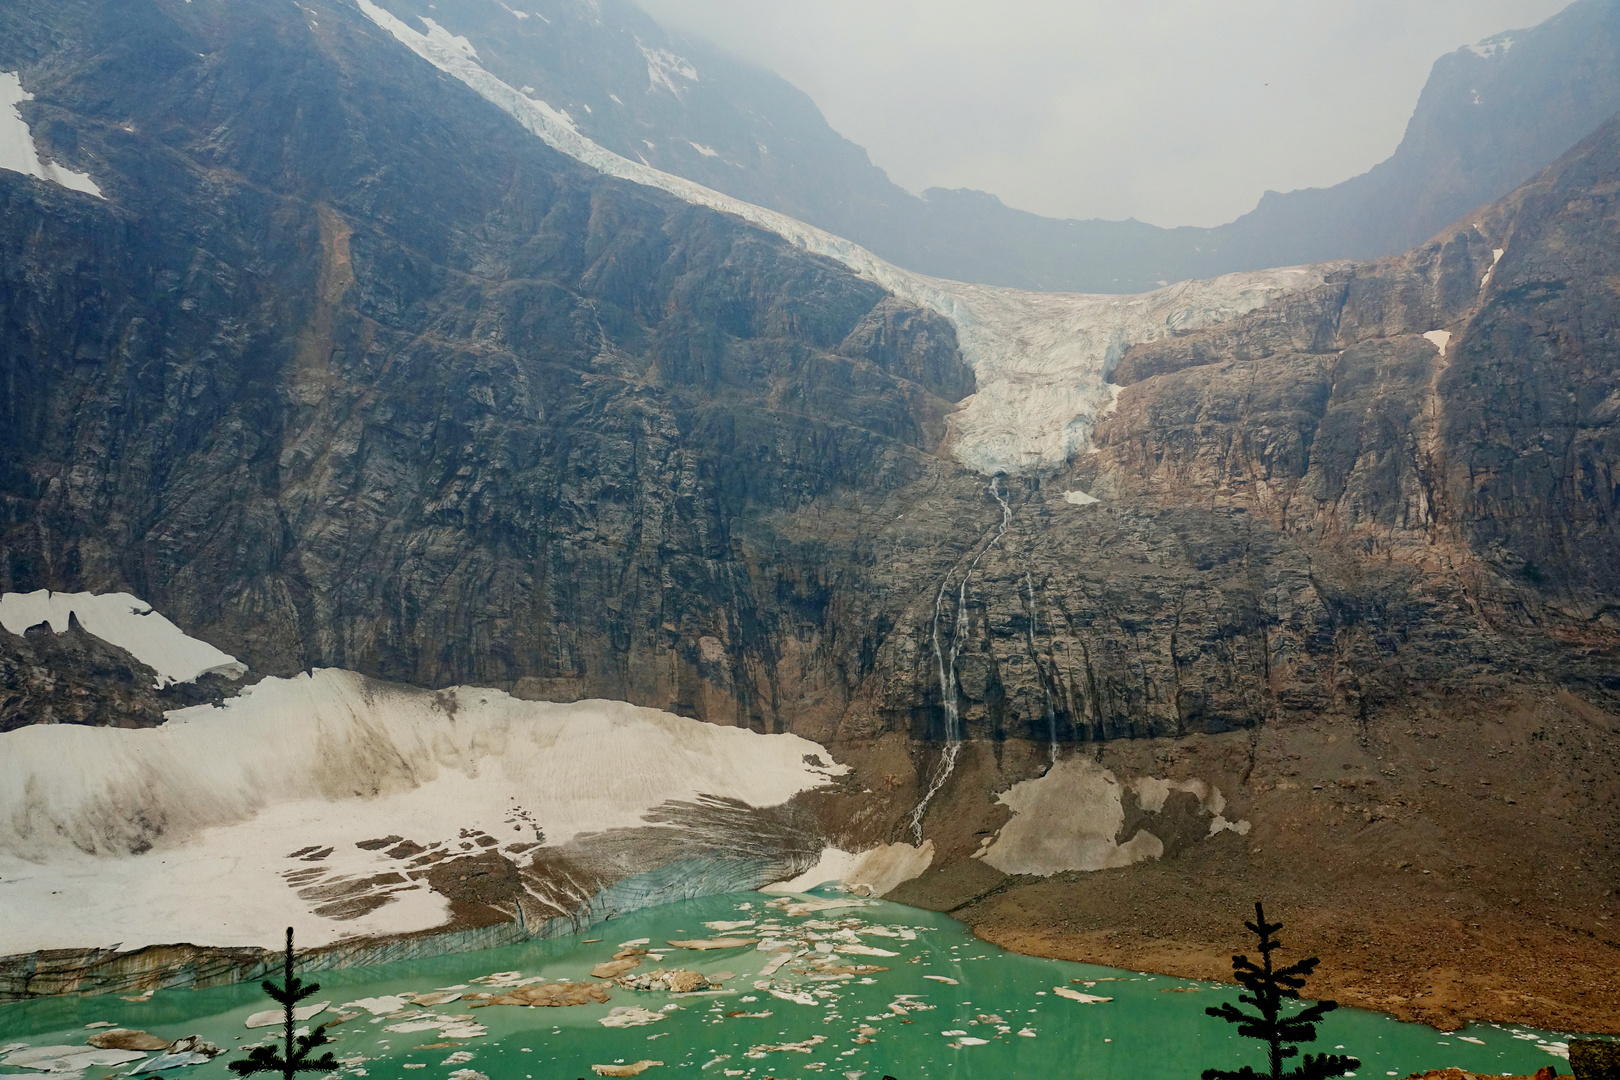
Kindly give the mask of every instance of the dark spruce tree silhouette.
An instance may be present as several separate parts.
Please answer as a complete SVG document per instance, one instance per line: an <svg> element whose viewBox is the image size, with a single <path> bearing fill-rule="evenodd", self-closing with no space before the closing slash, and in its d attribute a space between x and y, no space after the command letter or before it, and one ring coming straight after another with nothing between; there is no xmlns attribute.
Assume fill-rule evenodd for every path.
<svg viewBox="0 0 1620 1080"><path fill-rule="evenodd" d="M1316 1026L1325 1014L1337 1008L1336 1001L1322 1000L1289 1016L1282 1016L1283 1001L1300 999L1299 991L1320 961L1314 956L1284 968L1274 968L1272 954L1282 944L1272 936L1283 926L1266 922L1261 903L1255 903L1256 922L1245 922L1246 928L1258 936L1262 963L1257 965L1241 954L1233 957L1234 978L1250 992L1239 996L1239 1001L1254 1007L1259 1015L1244 1012L1229 1002L1204 1011L1208 1014L1238 1025L1238 1034L1268 1043L1270 1073L1259 1073L1249 1065L1237 1070L1206 1069L1201 1080L1325 1080L1340 1076L1361 1066L1357 1058L1335 1054L1304 1055L1297 1069L1284 1073L1283 1062L1299 1053L1297 1044L1316 1041Z"/></svg>
<svg viewBox="0 0 1620 1080"><path fill-rule="evenodd" d="M339 1068L331 1050L313 1060L310 1055L314 1049L329 1042L324 1023L306 1036L295 1036L295 1007L297 1003L317 993L320 988L315 982L307 985L293 974L293 927L286 930L286 943L283 984L279 986L267 979L261 984L266 995L284 1007L284 1045L279 1053L275 1045L261 1045L250 1048L248 1057L229 1062L229 1068L243 1077L261 1073L278 1073L286 1080L294 1080L299 1072L328 1072Z"/></svg>

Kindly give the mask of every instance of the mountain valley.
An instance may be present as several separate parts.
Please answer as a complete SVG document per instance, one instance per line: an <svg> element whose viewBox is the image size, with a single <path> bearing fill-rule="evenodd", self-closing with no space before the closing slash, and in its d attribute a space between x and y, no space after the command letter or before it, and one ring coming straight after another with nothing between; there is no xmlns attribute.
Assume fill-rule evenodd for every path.
<svg viewBox="0 0 1620 1080"><path fill-rule="evenodd" d="M1619 120L1609 119L1544 169L1480 180L1505 186L1402 254L1206 276L1139 295L1049 295L910 262L816 207L704 173L730 148L694 127L692 161L634 150L636 123L742 125L683 72L724 63L622 32L614 77L647 83L628 122L614 121L561 61L596 57L589 4L522 18L496 3L460 26L461 4L183 0L21 2L0 9L0 72L20 72L18 115L41 160L97 189L0 168L0 591L12 605L124 593L228 661L173 677L73 618L0 625L1 883L30 898L0 920L0 997L253 979L288 918L334 963L426 954L578 929L661 898L832 880L956 916L987 939L1021 951L1215 979L1256 895L1284 910L1341 1000L1449 1028L1471 1019L1620 1034L1620 622ZM265 855L256 924L208 937L199 921L111 922L97 879L162 895L149 853L196 860L220 840ZM635 719L625 745L715 768L639 765L545 749L541 730ZM36 924L70 878L96 935ZM528 819L467 793L505 764ZM409 837L373 818L389 798L435 808ZM573 782L619 816L587 819L543 801ZM1438 196L1360 255L1376 254L1451 205ZM198 911L229 905L234 883L196 871ZM160 760L130 781L116 747L161 746ZM562 36L548 70L524 52L545 24Z"/></svg>

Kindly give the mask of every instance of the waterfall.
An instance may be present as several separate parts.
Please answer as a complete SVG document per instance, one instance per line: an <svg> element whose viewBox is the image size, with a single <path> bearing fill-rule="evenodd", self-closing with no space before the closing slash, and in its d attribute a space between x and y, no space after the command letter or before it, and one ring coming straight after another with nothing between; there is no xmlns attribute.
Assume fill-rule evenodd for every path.
<svg viewBox="0 0 1620 1080"><path fill-rule="evenodd" d="M958 587L948 651L942 647L940 629L944 597L951 582L951 574L947 574L937 594L932 624L932 645L938 671L942 702L945 713L946 747L925 794L912 812L910 824L917 844L922 840L921 821L927 808L954 770L963 740L958 695L956 664L967 629L968 588L972 575L989 548L1001 540L1010 525L1013 511L1000 491L998 475L990 481L989 490L1003 510L1002 519L995 533L970 561Z"/></svg>

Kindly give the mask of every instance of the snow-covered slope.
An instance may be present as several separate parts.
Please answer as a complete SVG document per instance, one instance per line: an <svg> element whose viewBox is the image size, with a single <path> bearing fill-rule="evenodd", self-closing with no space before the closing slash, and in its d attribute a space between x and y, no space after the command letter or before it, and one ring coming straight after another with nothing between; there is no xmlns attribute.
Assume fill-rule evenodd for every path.
<svg viewBox="0 0 1620 1080"><path fill-rule="evenodd" d="M19 74L15 72L0 72L0 169L10 170L50 181L68 189L102 197L99 187L88 174L71 170L40 158L32 134L17 107L21 102L32 99L32 95L22 89Z"/></svg>
<svg viewBox="0 0 1620 1080"><path fill-rule="evenodd" d="M13 634L22 635L30 628L45 623L57 634L67 631L73 617L87 632L125 650L157 673L156 687L191 681L206 673L218 673L234 679L246 674L248 667L212 645L189 636L147 604L130 594L52 593L47 590L0 595L0 627Z"/></svg>
<svg viewBox="0 0 1620 1080"><path fill-rule="evenodd" d="M462 81L552 147L610 175L662 190L691 203L734 214L801 247L833 259L911 303L931 308L954 323L964 357L976 372L978 390L951 419L953 452L964 464L988 474L1035 472L1055 468L1087 445L1095 420L1111 406L1115 391L1106 379L1111 365L1131 344L1222 322L1262 307L1285 294L1321 284L1323 268L1294 268L1230 275L1206 281L1191 281L1137 296L1042 293L934 279L893 266L856 244L786 216L620 156L585 138L568 115L504 82L481 66L475 47L425 17L420 31L369 0L354 0L367 16L432 65Z"/></svg>
<svg viewBox="0 0 1620 1080"><path fill-rule="evenodd" d="M316 946L355 936L430 931L447 923L451 905L431 874L445 860L501 857L556 912L555 887L528 862L541 850L580 849L591 833L642 828L657 809L721 798L757 808L775 806L842 773L819 745L793 735L764 735L607 700L560 704L517 700L499 691L461 688L432 692L376 683L349 672L322 670L289 679L266 679L224 705L179 710L160 728L136 730L42 724L0 735L0 955L50 948L188 942L199 945L274 947L289 924L302 944ZM634 839L613 848L620 873L636 870ZM594 884L578 881L576 902L589 902Z"/></svg>

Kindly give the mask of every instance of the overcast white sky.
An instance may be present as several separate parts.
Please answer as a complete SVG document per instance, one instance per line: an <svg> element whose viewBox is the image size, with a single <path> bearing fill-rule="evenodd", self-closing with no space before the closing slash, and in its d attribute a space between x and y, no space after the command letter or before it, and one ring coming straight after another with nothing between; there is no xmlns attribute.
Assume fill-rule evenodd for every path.
<svg viewBox="0 0 1620 1080"><path fill-rule="evenodd" d="M915 191L931 186L978 188L995 193L1010 205L1053 216L1137 218L1161 225L1216 225L1249 211L1265 190L1331 185L1367 169L1393 152L1435 58L1497 32L1534 25L1567 5L1570 0L639 0L667 27L702 36L781 74L814 98L834 128L864 147L898 184Z"/></svg>

